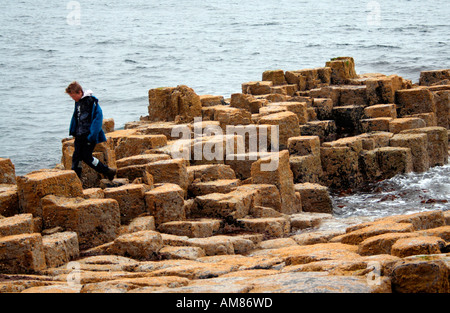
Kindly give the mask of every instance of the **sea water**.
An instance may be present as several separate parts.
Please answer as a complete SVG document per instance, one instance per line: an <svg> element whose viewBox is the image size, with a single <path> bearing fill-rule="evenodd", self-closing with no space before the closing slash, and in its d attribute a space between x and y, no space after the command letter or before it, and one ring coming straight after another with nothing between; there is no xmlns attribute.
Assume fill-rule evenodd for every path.
<svg viewBox="0 0 450 313"><path fill-rule="evenodd" d="M390 179L371 184L365 188L360 190L356 190L348 193L344 192L332 193L334 212L335 216L342 218L353 217L351 216L380 217L413 213L435 210L450 211L450 164L433 167L429 171L422 173L411 173L398 175Z"/></svg>
<svg viewBox="0 0 450 313"><path fill-rule="evenodd" d="M272 69L295 70L324 66L327 60L340 56L354 56L357 74L370 73L397 74L416 83L422 70L449 68L450 8L448 0L348 1L312 0L204 1L193 0L173 1L136 0L132 1L107 0L91 1L3 1L0 16L0 157L12 159L18 176L38 169L54 167L61 159L61 140L68 136L68 128L73 109L73 102L63 91L72 80L77 80L87 89L92 89L99 99L105 118L114 118L117 129L148 114L148 89L186 84L198 94L222 95L227 98L233 93L241 92L241 83L260 80L263 71Z"/></svg>

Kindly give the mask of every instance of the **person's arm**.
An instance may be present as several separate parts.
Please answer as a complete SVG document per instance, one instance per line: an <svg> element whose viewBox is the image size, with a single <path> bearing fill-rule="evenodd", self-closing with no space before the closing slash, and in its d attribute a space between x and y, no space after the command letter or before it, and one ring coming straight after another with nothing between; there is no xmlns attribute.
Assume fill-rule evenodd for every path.
<svg viewBox="0 0 450 313"><path fill-rule="evenodd" d="M74 113L73 113L70 124L69 129L69 136L75 136L76 120L75 116L76 114L76 104L75 106Z"/></svg>
<svg viewBox="0 0 450 313"><path fill-rule="evenodd" d="M99 133L100 133L102 129L103 117L102 109L101 108L98 104L97 100L95 100L93 106L92 111L93 109L92 116L92 121L90 129L90 132L87 138L88 141L91 142L97 143L98 141Z"/></svg>

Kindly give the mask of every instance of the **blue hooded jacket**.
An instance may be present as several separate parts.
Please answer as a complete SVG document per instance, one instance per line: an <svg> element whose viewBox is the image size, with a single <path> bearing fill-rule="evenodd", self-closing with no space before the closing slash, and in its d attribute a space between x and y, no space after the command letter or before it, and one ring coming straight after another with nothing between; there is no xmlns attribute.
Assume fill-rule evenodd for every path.
<svg viewBox="0 0 450 313"><path fill-rule="evenodd" d="M94 100L92 111L90 131L87 140L95 144L101 143L107 140L104 132L102 128L103 122L103 116L101 107L98 103L98 99L90 94L84 95L83 97L87 96L91 96ZM69 135L76 136L77 122L77 105L75 105L74 112L71 121L69 131Z"/></svg>

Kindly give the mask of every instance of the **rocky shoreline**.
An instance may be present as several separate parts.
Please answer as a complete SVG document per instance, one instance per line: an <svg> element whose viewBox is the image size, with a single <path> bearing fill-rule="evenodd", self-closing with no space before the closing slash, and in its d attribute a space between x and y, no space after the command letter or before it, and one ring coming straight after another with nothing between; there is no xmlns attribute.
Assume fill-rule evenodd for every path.
<svg viewBox="0 0 450 313"><path fill-rule="evenodd" d="M149 90L148 115L115 131L113 119L106 119L103 126L109 141L96 147L95 156L109 166L118 168L117 179L108 181L85 165L82 181L70 170L73 141L70 137L62 141L62 161L53 169L43 169L16 177L12 159L0 159L0 293L263 293L327 292L340 293L384 293L449 292L450 248L450 212L435 211L386 217L373 220L339 219L334 216L330 191L358 189L366 183L374 182L411 172L423 172L448 163L448 131L450 123L450 70L423 71L417 85L398 76L375 73L356 75L354 60L348 56L327 61L325 67L292 71L272 70L262 73L262 80L243 83L241 92L232 94L230 100L220 96L198 95L188 86L166 87Z"/></svg>

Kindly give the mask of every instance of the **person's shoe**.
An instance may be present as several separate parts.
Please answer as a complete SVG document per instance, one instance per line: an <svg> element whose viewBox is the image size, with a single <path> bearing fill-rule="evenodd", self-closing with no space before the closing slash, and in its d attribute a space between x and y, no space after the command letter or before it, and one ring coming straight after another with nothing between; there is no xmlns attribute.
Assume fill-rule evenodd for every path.
<svg viewBox="0 0 450 313"><path fill-rule="evenodd" d="M108 170L106 174L107 178L111 181L113 181L114 178L117 172L117 170L112 168L108 168Z"/></svg>

